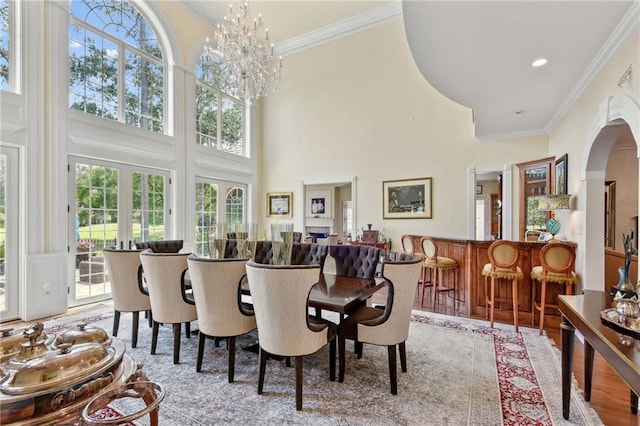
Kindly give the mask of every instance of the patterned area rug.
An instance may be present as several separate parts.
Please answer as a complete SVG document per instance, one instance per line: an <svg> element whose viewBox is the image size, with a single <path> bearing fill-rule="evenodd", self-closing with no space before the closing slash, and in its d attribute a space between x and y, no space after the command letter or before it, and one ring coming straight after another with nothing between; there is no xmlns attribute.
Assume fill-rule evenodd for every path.
<svg viewBox="0 0 640 426"><path fill-rule="evenodd" d="M236 356L235 383L227 384L227 353L224 342L218 349L208 340L201 374L194 371L198 336L183 338L179 365L172 365L172 329L170 325L160 326L157 355L150 355L151 330L141 317L138 348L130 348L131 322L129 313L121 316L119 337L127 344L127 351L136 361L144 364L143 370L150 379L164 385L167 395L160 407L160 425L209 425L222 423L235 424L308 424L379 425L388 424L431 425L602 425L597 415L583 400L577 387L572 392L570 421L562 419L561 394L560 353L546 336L540 336L536 330L523 327L516 334L511 326L496 325L493 330L486 322L416 311L413 315L407 347L408 373L398 373L398 396L390 395L386 348L365 344L363 357L358 360L348 344L347 365L344 383L328 381L328 348L304 359L303 411L295 411L295 369L279 361L270 360L267 366L263 396L257 394L258 357L255 353L238 349ZM101 304L88 311L75 313L47 323L44 328L50 333L56 333L83 319L111 333L113 313L110 304ZM238 348L254 343L258 336L254 333L237 340ZM136 424L147 424L149 419L143 418ZM127 406L116 408L126 412ZM197 323L192 325L192 330L197 330Z"/></svg>

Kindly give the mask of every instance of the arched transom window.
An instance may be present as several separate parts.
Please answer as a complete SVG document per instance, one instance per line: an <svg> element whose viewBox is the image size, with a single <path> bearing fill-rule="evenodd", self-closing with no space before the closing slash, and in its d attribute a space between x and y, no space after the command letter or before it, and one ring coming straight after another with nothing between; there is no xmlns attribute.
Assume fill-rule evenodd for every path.
<svg viewBox="0 0 640 426"><path fill-rule="evenodd" d="M166 86L167 66L163 49L152 26L134 5L124 0L70 0L71 17L69 36L70 82L69 106L73 109L161 133L166 130Z"/></svg>

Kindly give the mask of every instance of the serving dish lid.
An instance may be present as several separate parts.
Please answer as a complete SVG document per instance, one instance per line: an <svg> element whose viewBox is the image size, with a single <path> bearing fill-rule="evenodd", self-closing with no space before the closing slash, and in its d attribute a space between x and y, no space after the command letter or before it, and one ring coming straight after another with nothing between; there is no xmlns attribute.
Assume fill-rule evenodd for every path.
<svg viewBox="0 0 640 426"><path fill-rule="evenodd" d="M111 339L103 329L93 326L91 326L84 322L82 322L72 326L63 332L56 336L52 347L56 348L62 344L69 344L73 345L92 342L106 345L110 344Z"/></svg>
<svg viewBox="0 0 640 426"><path fill-rule="evenodd" d="M32 336L35 336L35 340L42 341L46 345L50 344L53 340L53 336L48 336L42 324L37 322L28 327L24 327L15 329L11 328L6 328L0 329L0 363L3 363L22 351L22 344Z"/></svg>

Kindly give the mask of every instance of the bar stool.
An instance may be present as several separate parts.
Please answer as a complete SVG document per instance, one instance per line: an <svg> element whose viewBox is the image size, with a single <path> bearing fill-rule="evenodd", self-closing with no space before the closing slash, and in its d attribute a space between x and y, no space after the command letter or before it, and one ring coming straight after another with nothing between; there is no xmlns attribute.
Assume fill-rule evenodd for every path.
<svg viewBox="0 0 640 426"><path fill-rule="evenodd" d="M429 286L433 286L433 308L435 311L439 293L443 293L453 292L453 308L455 313L456 307L456 287L458 268L458 263L453 259L448 257L438 256L438 249L434 240L428 237L421 238L421 244L425 258L422 281L422 293L420 297L420 304L422 308L425 287ZM443 271L454 272L454 278L451 287L442 286L442 277ZM427 280L427 273L428 271L431 279Z"/></svg>
<svg viewBox="0 0 640 426"><path fill-rule="evenodd" d="M481 273L485 278L485 285L486 305L489 311L491 326L493 329L494 321L494 314L495 302L505 301L507 299L495 297L495 284L496 280L510 280L512 283L512 300L515 331L518 332L518 280L523 279L524 276L521 269L517 264L519 260L520 254L518 247L514 242L505 240L499 240L493 242L488 249L488 254L490 263L485 264ZM487 292L489 277L491 281L491 287L490 292Z"/></svg>
<svg viewBox="0 0 640 426"><path fill-rule="evenodd" d="M546 283L553 283L563 285L563 294L574 295L574 287L577 280L577 277L574 271L576 254L573 246L560 242L548 243L541 249L539 254L541 266L537 266L533 267L530 275L533 283L532 290L532 325L535 325L535 317L536 310L540 312L539 323L540 334L543 335L543 328L545 312L545 307L550 307L557 308L556 304L546 303ZM540 284L540 303L536 303L536 289L538 281Z"/></svg>

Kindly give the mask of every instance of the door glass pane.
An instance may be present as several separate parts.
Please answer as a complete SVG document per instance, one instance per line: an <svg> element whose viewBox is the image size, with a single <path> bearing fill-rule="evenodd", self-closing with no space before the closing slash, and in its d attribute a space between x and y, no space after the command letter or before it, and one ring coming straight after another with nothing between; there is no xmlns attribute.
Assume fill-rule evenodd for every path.
<svg viewBox="0 0 640 426"><path fill-rule="evenodd" d="M161 175L157 175L139 172L133 172L133 204L132 229L133 243L143 241L160 240L165 239L165 177Z"/></svg>
<svg viewBox="0 0 640 426"><path fill-rule="evenodd" d="M72 251L75 258L75 270L76 274L75 299L81 299L110 293L110 288L106 275L103 253L103 248L117 246L118 230L118 170L106 167L81 164L76 164L76 243Z"/></svg>
<svg viewBox="0 0 640 426"><path fill-rule="evenodd" d="M201 256L212 256L213 244L210 240L213 238L212 233L214 232L217 221L217 201L218 185L205 182L197 182L195 190L196 234L196 253Z"/></svg>
<svg viewBox="0 0 640 426"><path fill-rule="evenodd" d="M245 222L244 218L245 204L244 189L242 188L227 185L226 210L226 221L228 225L233 225Z"/></svg>

